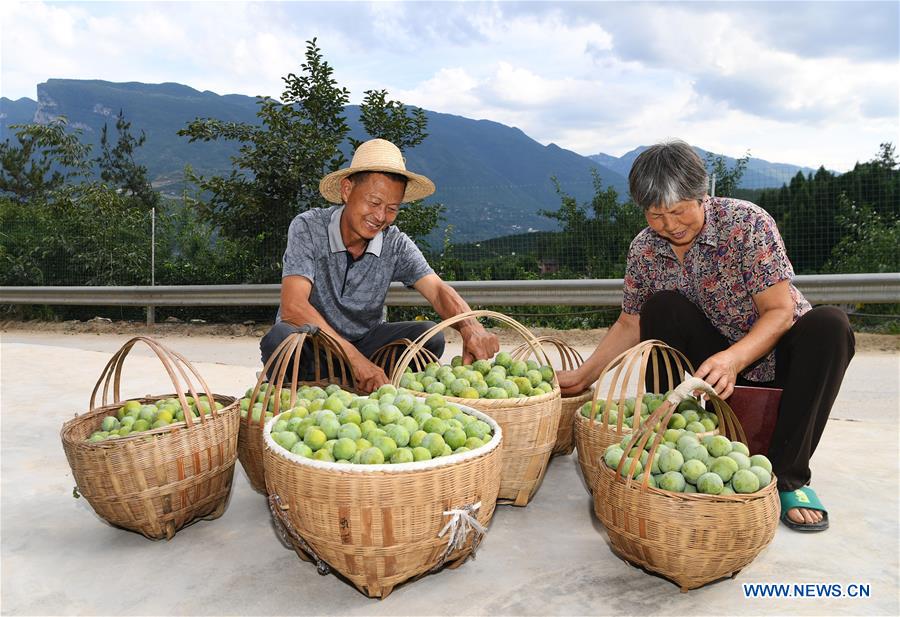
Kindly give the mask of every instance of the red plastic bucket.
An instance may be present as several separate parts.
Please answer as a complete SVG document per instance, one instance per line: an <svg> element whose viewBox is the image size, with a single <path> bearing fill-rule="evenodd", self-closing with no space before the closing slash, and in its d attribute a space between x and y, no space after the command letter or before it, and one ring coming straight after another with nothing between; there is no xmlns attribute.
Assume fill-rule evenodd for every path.
<svg viewBox="0 0 900 617"><path fill-rule="evenodd" d="M748 439L748 446L751 454L767 454L770 445L778 415L779 404L782 392L781 388L767 388L743 386L735 386L732 394L726 401L739 419Z"/></svg>

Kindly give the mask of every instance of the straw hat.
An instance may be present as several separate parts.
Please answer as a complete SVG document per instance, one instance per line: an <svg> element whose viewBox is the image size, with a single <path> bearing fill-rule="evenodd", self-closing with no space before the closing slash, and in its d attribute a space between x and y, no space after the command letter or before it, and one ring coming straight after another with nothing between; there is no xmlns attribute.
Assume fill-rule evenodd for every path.
<svg viewBox="0 0 900 617"><path fill-rule="evenodd" d="M363 143L357 148L349 167L333 172L322 178L319 185L320 193L331 203L342 203L340 187L342 179L358 172L367 171L394 173L405 176L408 180L402 201L407 202L421 199L430 195L435 192L435 186L431 180L424 176L407 171L401 151L392 143L383 139L373 139Z"/></svg>

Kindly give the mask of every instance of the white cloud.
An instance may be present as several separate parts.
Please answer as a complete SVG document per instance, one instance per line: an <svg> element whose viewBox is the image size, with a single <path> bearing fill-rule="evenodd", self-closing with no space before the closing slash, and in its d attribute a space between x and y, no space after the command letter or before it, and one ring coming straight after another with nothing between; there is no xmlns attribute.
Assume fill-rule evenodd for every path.
<svg viewBox="0 0 900 617"><path fill-rule="evenodd" d="M178 81L202 90L208 89L223 93L279 94L281 85L280 76L298 69L303 57L305 33L292 33L290 23L278 18L281 9L275 4L226 3L218 6L208 3L122 3L98 6L108 12L95 16L90 13L91 6L29 2L9 4L10 15L3 21L3 93L34 96L34 85L49 78L85 78L115 81Z"/></svg>
<svg viewBox="0 0 900 617"><path fill-rule="evenodd" d="M493 120L516 126L543 143L553 142L586 155L600 151L616 154L670 136L681 136L704 148L740 156L748 147L756 157L843 169L871 156L881 141L898 139L898 44L897 8L885 3L858 6L852 3L654 3L287 3L199 2L58 4L8 2L2 25L2 95L34 97L34 85L51 77L155 82L174 81L220 93L280 95L283 75L300 70L307 40L316 35L338 83L351 89L351 102L359 102L365 89L388 89L391 97L437 111Z"/></svg>

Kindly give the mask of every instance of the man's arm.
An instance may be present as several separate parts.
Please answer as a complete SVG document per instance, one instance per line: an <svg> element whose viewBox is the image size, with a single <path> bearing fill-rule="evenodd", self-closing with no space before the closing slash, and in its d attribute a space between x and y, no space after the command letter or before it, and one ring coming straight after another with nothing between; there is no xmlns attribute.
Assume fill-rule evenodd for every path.
<svg viewBox="0 0 900 617"><path fill-rule="evenodd" d="M784 280L751 297L760 317L744 337L726 349L705 360L698 368L694 376L704 379L714 388L721 398L725 399L732 393L738 374L753 362L770 352L784 333L789 330L793 322L794 302L790 293L790 281Z"/></svg>
<svg viewBox="0 0 900 617"><path fill-rule="evenodd" d="M307 324L316 325L333 337L344 351L351 363L357 388L363 392L371 392L389 381L383 370L374 364L358 351L356 347L336 332L309 301L312 285L308 278L297 275L293 275L282 278L281 297L281 320L296 326Z"/></svg>
<svg viewBox="0 0 900 617"><path fill-rule="evenodd" d="M469 306L459 294L436 274L429 274L414 282L414 288L425 297L443 320L471 310ZM475 318L469 318L452 326L459 331L463 339L463 362L467 364L476 359L487 359L493 357L499 350L499 343L496 336L487 332Z"/></svg>
<svg viewBox="0 0 900 617"><path fill-rule="evenodd" d="M588 389L599 376L602 370L617 356L640 342L640 315L627 313L623 311L604 337L600 341L588 359L577 369L570 371L557 371L557 377L563 394L578 394Z"/></svg>

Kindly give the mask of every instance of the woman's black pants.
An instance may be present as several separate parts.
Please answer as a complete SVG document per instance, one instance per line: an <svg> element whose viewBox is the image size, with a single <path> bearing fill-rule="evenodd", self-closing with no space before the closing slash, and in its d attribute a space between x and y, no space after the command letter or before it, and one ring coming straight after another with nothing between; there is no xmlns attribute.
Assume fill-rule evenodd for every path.
<svg viewBox="0 0 900 617"><path fill-rule="evenodd" d="M855 338L845 313L836 307L819 306L801 316L776 344L776 369L774 382L757 383L738 377L737 385L783 388L777 421L768 453L781 491L795 490L809 483L811 476L809 461L816 448L839 390L843 377L855 350ZM702 310L676 291L660 291L644 302L640 316L640 340L657 339L682 352L694 367L698 367L709 357L732 345L710 322Z"/></svg>

